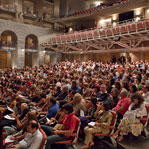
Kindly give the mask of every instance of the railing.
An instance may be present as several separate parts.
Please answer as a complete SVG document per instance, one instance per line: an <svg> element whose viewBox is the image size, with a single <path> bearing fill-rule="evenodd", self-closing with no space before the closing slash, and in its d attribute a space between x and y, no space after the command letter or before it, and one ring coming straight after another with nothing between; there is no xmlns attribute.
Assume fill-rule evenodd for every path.
<svg viewBox="0 0 149 149"><path fill-rule="evenodd" d="M15 5L9 4L0 3L0 9L3 10L12 12L16 12L16 9Z"/></svg>
<svg viewBox="0 0 149 149"><path fill-rule="evenodd" d="M23 14L24 16L35 17L33 18L37 17L37 14L35 13L33 13L29 11L24 11Z"/></svg>
<svg viewBox="0 0 149 149"><path fill-rule="evenodd" d="M33 43L29 44L27 44L25 45L25 49L37 50L38 49L38 45Z"/></svg>
<svg viewBox="0 0 149 149"><path fill-rule="evenodd" d="M3 48L16 48L16 44L17 45L15 42L5 41L0 41L0 47Z"/></svg>
<svg viewBox="0 0 149 149"><path fill-rule="evenodd" d="M71 43L76 42L80 42L84 41L93 40L97 39L110 37L119 36L126 34L132 34L140 32L149 30L149 19L146 19L143 17L138 20L135 19L129 20L117 23L117 26L113 26L113 25L103 28L93 28L86 30L76 32L72 33L63 34L56 36L53 37L53 36L49 39L48 44L54 45L59 44Z"/></svg>

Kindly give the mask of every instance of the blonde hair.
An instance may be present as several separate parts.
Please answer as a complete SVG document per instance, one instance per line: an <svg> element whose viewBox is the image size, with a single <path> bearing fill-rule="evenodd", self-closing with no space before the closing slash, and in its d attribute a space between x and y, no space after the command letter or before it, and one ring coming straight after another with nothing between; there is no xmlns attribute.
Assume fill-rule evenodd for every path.
<svg viewBox="0 0 149 149"><path fill-rule="evenodd" d="M81 102L79 101L83 98L81 94L77 93L76 93L73 98L73 100L77 101L75 102Z"/></svg>

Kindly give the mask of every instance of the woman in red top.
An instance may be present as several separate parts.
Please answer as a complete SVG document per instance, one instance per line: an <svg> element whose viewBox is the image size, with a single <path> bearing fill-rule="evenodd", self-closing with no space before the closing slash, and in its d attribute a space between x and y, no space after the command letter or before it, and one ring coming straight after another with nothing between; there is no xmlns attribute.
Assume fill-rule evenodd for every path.
<svg viewBox="0 0 149 149"><path fill-rule="evenodd" d="M52 144L59 141L64 141L68 139L70 135L72 135L75 130L76 130L77 118L73 112L73 108L71 104L65 104L63 107L63 111L65 114L64 118L62 120L61 124L63 124L63 128L60 130L56 130L49 126L43 125L41 125L41 128L44 130L48 137L47 138L46 149L51 149L51 144Z"/></svg>

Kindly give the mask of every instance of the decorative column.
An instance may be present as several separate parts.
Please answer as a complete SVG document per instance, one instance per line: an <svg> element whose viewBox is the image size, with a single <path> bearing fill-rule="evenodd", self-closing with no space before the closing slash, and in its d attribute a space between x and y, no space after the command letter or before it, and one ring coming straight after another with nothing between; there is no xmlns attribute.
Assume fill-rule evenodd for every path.
<svg viewBox="0 0 149 149"><path fill-rule="evenodd" d="M59 17L60 13L60 0L55 0L54 3L54 17L57 17L55 18Z"/></svg>
<svg viewBox="0 0 149 149"><path fill-rule="evenodd" d="M44 53L45 49L43 47L39 46L38 51L38 64L39 66L44 64L44 63L45 51Z"/></svg>
<svg viewBox="0 0 149 149"><path fill-rule="evenodd" d="M25 39L22 41L18 40L17 49L17 58L15 59L15 56L14 59L16 60L17 60L17 68L23 68L25 64Z"/></svg>
<svg viewBox="0 0 149 149"><path fill-rule="evenodd" d="M23 23L24 22L23 13L24 9L23 11L23 0L15 0L16 14L16 19L18 22L22 22Z"/></svg>
<svg viewBox="0 0 149 149"><path fill-rule="evenodd" d="M36 2L34 6L35 6L35 10L34 8L35 13L37 13L39 18L42 18L43 16L43 0L36 0Z"/></svg>

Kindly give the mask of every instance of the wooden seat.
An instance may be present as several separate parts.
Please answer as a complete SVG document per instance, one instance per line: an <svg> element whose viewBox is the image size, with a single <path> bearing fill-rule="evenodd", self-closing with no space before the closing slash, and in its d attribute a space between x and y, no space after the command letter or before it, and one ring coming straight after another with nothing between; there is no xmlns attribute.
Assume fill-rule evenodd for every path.
<svg viewBox="0 0 149 149"><path fill-rule="evenodd" d="M67 43L68 42L72 41L71 40L71 38L69 34L68 34L66 35L65 35Z"/></svg>
<svg viewBox="0 0 149 149"><path fill-rule="evenodd" d="M98 30L94 30L94 31L93 35L94 33L94 38L98 37L99 35L99 31Z"/></svg>
<svg viewBox="0 0 149 149"><path fill-rule="evenodd" d="M143 30L145 29L145 25L144 22L138 22L137 25L137 29L138 31Z"/></svg>
<svg viewBox="0 0 149 149"><path fill-rule="evenodd" d="M106 128L110 129L110 132L107 134L99 133L95 133L94 136L108 137L109 136L114 147L118 146L117 145L117 142L116 141L112 136L114 132L115 127L117 119L117 115L116 112L112 111L110 111L112 114L112 121L110 126L104 126L104 128Z"/></svg>
<svg viewBox="0 0 149 149"><path fill-rule="evenodd" d="M116 35L120 33L119 27L115 27L111 30L114 32L112 33Z"/></svg>
<svg viewBox="0 0 149 149"><path fill-rule="evenodd" d="M128 27L129 32L133 32L136 31L136 24L134 22L133 24L129 24Z"/></svg>
<svg viewBox="0 0 149 149"><path fill-rule="evenodd" d="M77 145L76 147L78 140L78 136L80 128L81 123L79 118L77 117L76 116L77 122L76 123L76 127L74 133L70 136L71 138L65 141L56 142L56 144L67 144L72 145L74 149L77 149Z"/></svg>
<svg viewBox="0 0 149 149"><path fill-rule="evenodd" d="M123 35L123 33L127 33L128 32L127 27L126 25L122 25L120 28L120 31Z"/></svg>
<svg viewBox="0 0 149 149"><path fill-rule="evenodd" d="M88 39L92 39L93 37L92 31L86 31Z"/></svg>
<svg viewBox="0 0 149 149"><path fill-rule="evenodd" d="M111 29L107 29L106 32L107 37L108 36L112 36L112 30Z"/></svg>
<svg viewBox="0 0 149 149"><path fill-rule="evenodd" d="M72 41L76 41L76 39L75 34L71 34L70 36Z"/></svg>
<svg viewBox="0 0 149 149"><path fill-rule="evenodd" d="M79 40L81 40L81 36L80 33L77 33L76 35L76 39Z"/></svg>
<svg viewBox="0 0 149 149"><path fill-rule="evenodd" d="M81 32L81 36L82 40L86 40L87 39L86 32Z"/></svg>

